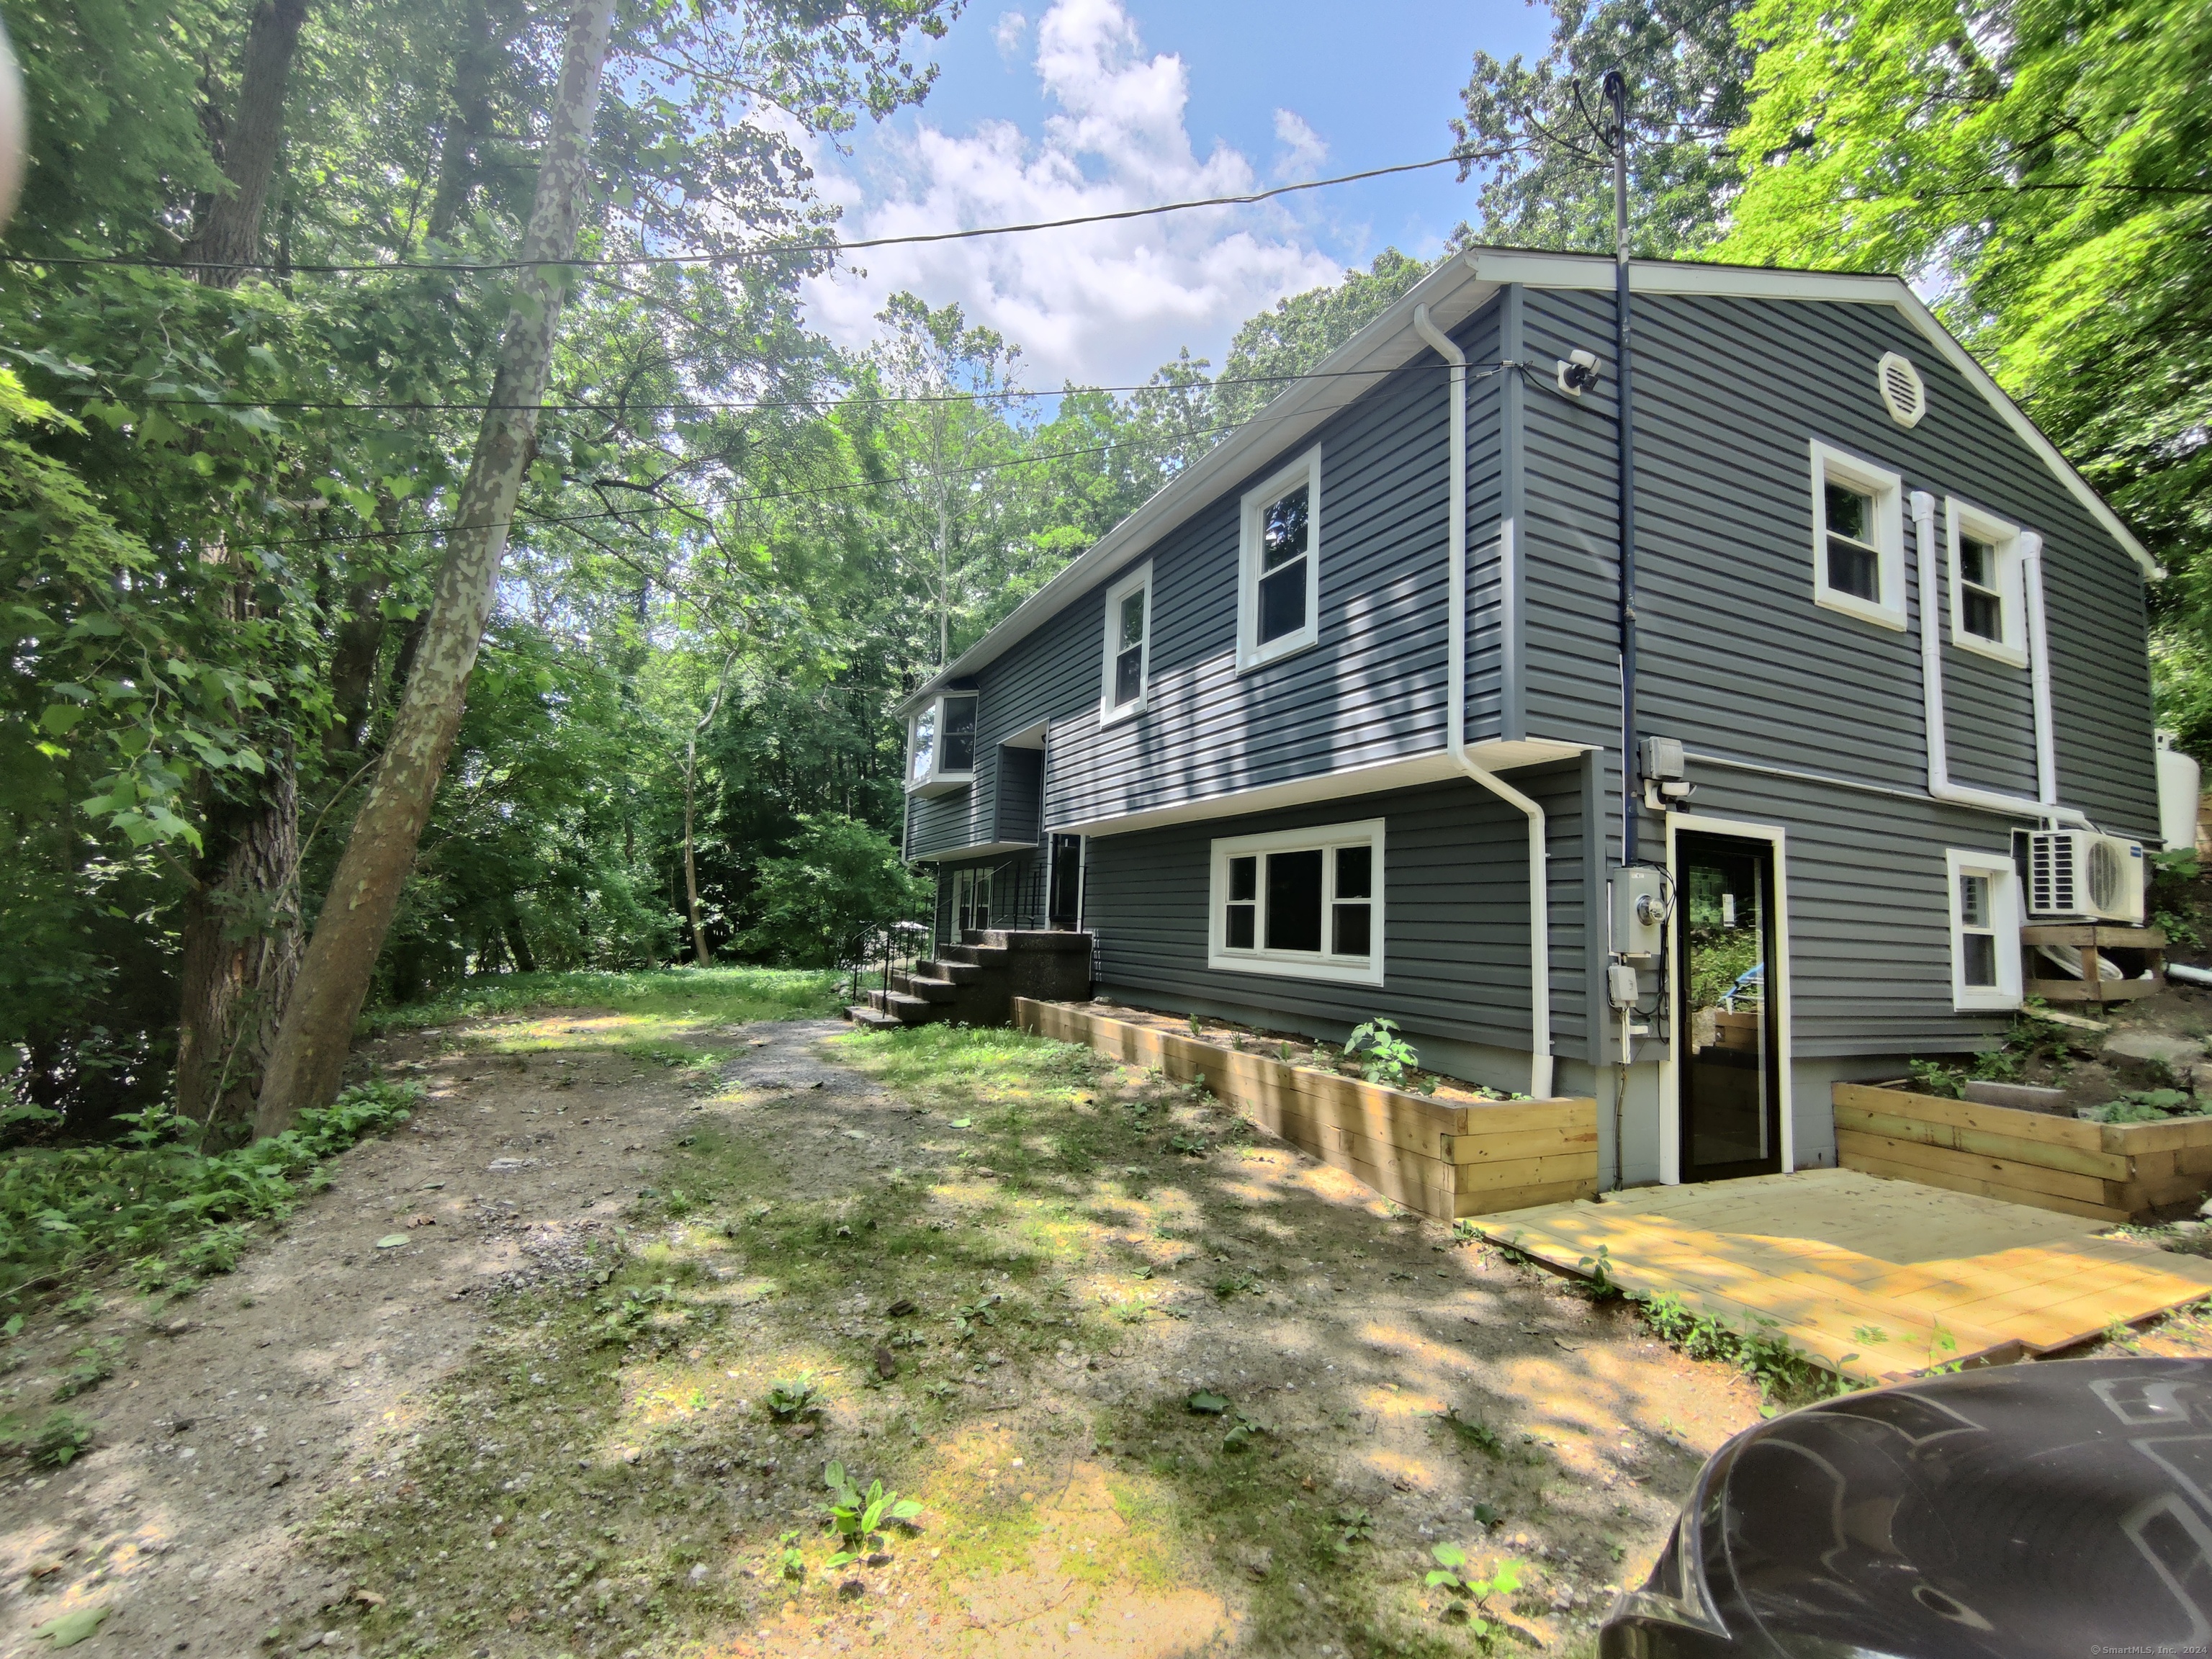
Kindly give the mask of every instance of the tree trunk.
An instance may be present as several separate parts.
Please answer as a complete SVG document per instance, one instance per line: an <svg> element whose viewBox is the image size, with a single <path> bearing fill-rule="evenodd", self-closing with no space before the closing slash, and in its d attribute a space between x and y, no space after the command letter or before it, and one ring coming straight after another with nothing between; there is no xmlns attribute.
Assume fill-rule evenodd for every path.
<svg viewBox="0 0 2212 1659"><path fill-rule="evenodd" d="M519 915L510 910L504 921L504 935L518 970L524 973L533 973L538 970L534 956Z"/></svg>
<svg viewBox="0 0 2212 1659"><path fill-rule="evenodd" d="M687 744L684 773L684 801L683 827L683 863L686 890L688 916L696 963L702 969L712 966L701 920L694 850L695 787L696 732Z"/></svg>
<svg viewBox="0 0 2212 1659"><path fill-rule="evenodd" d="M516 29L512 6L502 0L475 0L469 11L453 82L451 112L442 135L436 185L427 228L428 240L443 244L467 207L469 197L483 175L483 149L492 134L491 86L508 37Z"/></svg>
<svg viewBox="0 0 2212 1659"><path fill-rule="evenodd" d="M249 25L236 113L222 131L222 167L233 191L211 197L184 257L204 283L223 288L236 287L259 257L263 211L282 140L287 83L309 0L260 0Z"/></svg>
<svg viewBox="0 0 2212 1659"><path fill-rule="evenodd" d="M589 136L608 46L613 0L579 0L569 19L562 71L520 259L526 263L502 339L496 374L467 477L459 494L428 622L387 744L335 873L275 1042L258 1103L257 1130L278 1133L303 1109L328 1103L338 1089L354 1025L396 909L463 712L466 686L495 599L496 580L548 378L564 286L552 264L571 257L589 185Z"/></svg>
<svg viewBox="0 0 2212 1659"><path fill-rule="evenodd" d="M217 804L211 812L182 922L177 1095L178 1109L222 1141L250 1120L270 1042L300 961L298 927L299 830L295 760L289 746L271 758L271 769L252 800ZM261 217L279 152L289 74L308 0L261 0L250 23L234 120L222 125L223 170L235 190L207 202L186 258L199 264L198 280L212 287L235 288L259 250ZM242 582L229 602L241 614L252 602Z"/></svg>
<svg viewBox="0 0 2212 1659"><path fill-rule="evenodd" d="M209 846L221 848L217 863L187 899L183 926L179 1036L176 1071L176 1109L204 1128L203 1144L212 1146L237 1140L252 1121L264 1059L301 959L297 878L299 852L295 770L287 755L277 758L262 797L210 818Z"/></svg>

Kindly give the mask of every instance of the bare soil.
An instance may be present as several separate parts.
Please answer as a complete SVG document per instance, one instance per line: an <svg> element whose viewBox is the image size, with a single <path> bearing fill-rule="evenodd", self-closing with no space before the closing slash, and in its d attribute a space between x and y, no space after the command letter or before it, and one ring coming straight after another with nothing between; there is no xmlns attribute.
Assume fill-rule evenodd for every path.
<svg viewBox="0 0 2212 1659"><path fill-rule="evenodd" d="M1164 1080L1030 1042L974 1056L810 1020L715 1029L572 1011L380 1040L365 1059L423 1078L431 1094L407 1128L336 1159L332 1183L229 1275L177 1302L112 1291L94 1312L34 1324L0 1389L23 1404L48 1400L78 1350L117 1342L114 1375L72 1403L98 1425L93 1449L58 1472L0 1463L0 1656L51 1651L33 1632L65 1612L106 1609L88 1656L296 1652L500 1656L817 1653L884 1643L922 1655L1476 1652L1484 1644L1422 1577L1437 1542L1463 1545L1474 1568L1519 1562L1522 1585L1489 1601L1523 1649L1581 1650L1614 1588L1641 1579L1703 1457L1759 1410L1745 1378L1658 1344L1634 1315L1413 1217ZM921 1500L922 1514L839 1566L822 1524L822 1468L832 1458ZM805 1374L811 1401L779 1417L769 1393Z"/></svg>

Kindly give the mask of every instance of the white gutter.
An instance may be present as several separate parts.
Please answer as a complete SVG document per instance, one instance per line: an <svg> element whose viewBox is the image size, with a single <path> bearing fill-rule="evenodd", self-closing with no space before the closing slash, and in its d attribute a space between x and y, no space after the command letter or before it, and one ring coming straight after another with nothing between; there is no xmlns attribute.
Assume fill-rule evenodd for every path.
<svg viewBox="0 0 2212 1659"><path fill-rule="evenodd" d="M2041 538L2030 532L2022 536L2021 549L2029 644L2039 798L2033 800L1951 782L1948 777L1942 684L1939 588L1937 585L1935 497L1928 491L1914 491L1910 498L1917 547L1929 795L1938 800L2087 828L2090 823L2081 812L2058 805L2040 556Z"/></svg>
<svg viewBox="0 0 2212 1659"><path fill-rule="evenodd" d="M1426 305L1415 307L1412 321L1419 336L1449 365L1448 522L1449 592L1448 757L1468 778L1524 814L1528 830L1528 872L1531 986L1531 1051L1529 1096L1549 1098L1553 1088L1549 979L1547 857L1545 814L1540 805L1475 762L1467 752L1464 729L1467 608L1466 428L1467 359L1454 342L1431 322ZM1510 519L1501 526L1501 538L1510 541L1515 528Z"/></svg>

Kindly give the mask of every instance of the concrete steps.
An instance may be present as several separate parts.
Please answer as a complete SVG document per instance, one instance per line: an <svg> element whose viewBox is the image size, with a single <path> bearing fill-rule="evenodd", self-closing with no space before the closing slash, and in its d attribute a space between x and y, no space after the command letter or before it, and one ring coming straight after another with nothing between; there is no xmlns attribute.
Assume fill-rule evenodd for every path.
<svg viewBox="0 0 2212 1659"><path fill-rule="evenodd" d="M859 1026L878 1030L951 1020L979 1026L1008 1024L1013 999L1020 995L1048 1000L1081 999L1089 996L1091 941L1088 934L1038 930L970 930L964 931L960 944L945 945L935 956L887 974L887 988L870 989L865 1001L848 1007L848 1018Z"/></svg>

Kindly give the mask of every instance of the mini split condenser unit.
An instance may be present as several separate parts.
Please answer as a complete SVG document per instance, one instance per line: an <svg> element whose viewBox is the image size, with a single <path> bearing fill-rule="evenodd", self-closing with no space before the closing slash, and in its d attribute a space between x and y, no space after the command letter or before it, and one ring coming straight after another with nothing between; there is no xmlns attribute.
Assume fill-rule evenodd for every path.
<svg viewBox="0 0 2212 1659"><path fill-rule="evenodd" d="M2030 832L2027 909L2030 921L2086 921L2140 925L2145 915L2145 860L2141 843L2088 830L2063 830Z"/></svg>

